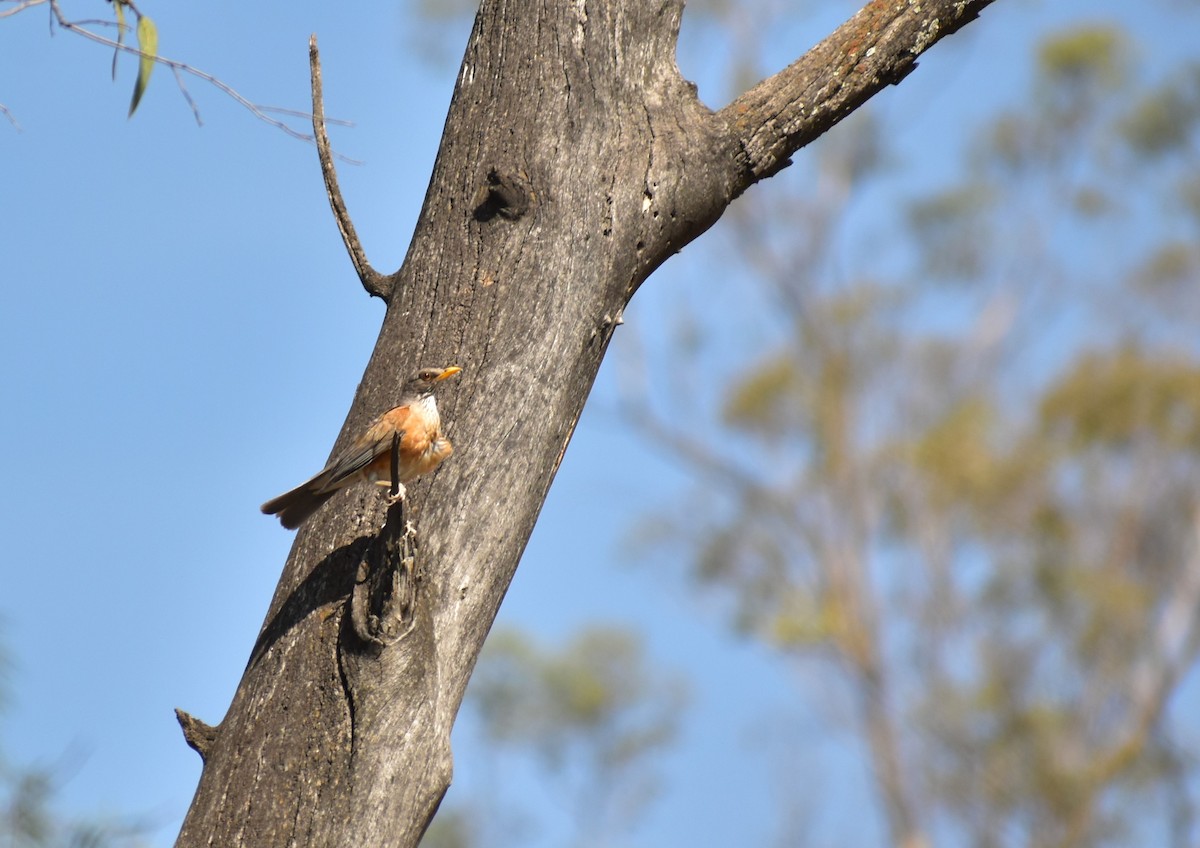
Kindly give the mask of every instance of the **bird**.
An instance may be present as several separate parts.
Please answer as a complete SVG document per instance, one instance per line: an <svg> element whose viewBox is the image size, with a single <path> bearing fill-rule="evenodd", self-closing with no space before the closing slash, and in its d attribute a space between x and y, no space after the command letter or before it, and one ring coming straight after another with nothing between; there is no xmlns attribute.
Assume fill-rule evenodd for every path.
<svg viewBox="0 0 1200 848"><path fill-rule="evenodd" d="M392 487L393 446L399 433L399 456L395 464L398 471L395 500L404 499L404 484L431 471L452 454L454 448L442 432L434 391L437 384L463 371L458 365L441 368L422 368L406 380L399 404L381 415L345 450L333 458L318 474L296 487L264 503L261 507L262 513L277 516L285 529L296 529L324 503L341 489L357 482L367 482Z"/></svg>

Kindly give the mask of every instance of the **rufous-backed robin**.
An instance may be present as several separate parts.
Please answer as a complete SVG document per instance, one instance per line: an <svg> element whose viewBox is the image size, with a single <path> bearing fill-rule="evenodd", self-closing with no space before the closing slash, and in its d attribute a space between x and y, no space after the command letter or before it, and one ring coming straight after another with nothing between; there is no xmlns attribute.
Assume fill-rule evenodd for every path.
<svg viewBox="0 0 1200 848"><path fill-rule="evenodd" d="M434 391L439 382L460 372L462 368L451 366L444 368L424 368L412 376L405 384L399 405L380 415L351 446L331 460L323 470L307 481L262 505L262 513L277 515L285 528L295 529L340 489L360 481L392 487L393 446L399 433L399 444L397 497L404 498L404 484L433 469L452 454L452 444L442 433Z"/></svg>

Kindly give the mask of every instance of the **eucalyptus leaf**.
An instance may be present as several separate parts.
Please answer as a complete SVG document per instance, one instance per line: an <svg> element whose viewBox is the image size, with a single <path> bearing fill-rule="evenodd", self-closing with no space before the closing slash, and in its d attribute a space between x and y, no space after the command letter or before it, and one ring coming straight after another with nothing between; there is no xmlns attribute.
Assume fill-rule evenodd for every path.
<svg viewBox="0 0 1200 848"><path fill-rule="evenodd" d="M138 76L136 80L129 111L130 118L136 109L145 90L155 63L155 58L157 54L157 32L155 24L148 16L142 15L138 19L137 32L138 44L142 54L140 59Z"/></svg>

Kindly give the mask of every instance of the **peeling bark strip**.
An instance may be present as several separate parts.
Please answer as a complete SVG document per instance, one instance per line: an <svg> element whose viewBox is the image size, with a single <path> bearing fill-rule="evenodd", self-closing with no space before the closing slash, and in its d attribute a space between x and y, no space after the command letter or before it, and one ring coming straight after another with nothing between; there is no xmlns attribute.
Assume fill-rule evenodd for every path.
<svg viewBox="0 0 1200 848"><path fill-rule="evenodd" d="M388 510L387 522L365 552L358 569L355 586L350 599L350 619L353 631L362 644L377 652L410 634L415 626L414 613L417 601L417 585L418 577L416 559L417 537L415 529L404 517L404 501L399 501ZM400 478L393 472L393 482Z"/></svg>
<svg viewBox="0 0 1200 848"><path fill-rule="evenodd" d="M335 450L398 398L404 376L425 362L454 362L464 366L463 380L439 401L457 452L432 478L410 487L406 510L422 532L417 571L404 567L403 520L384 521L384 497L366 486L345 490L300 530L232 705L213 735L194 725L187 738L207 753L200 784L177 843L181 846L416 846L450 781L450 731L472 668L517 564L610 339L630 296L655 268L714 223L735 196L785 165L790 154L850 113L878 89L905 76L923 50L976 15L991 0L871 3L806 56L715 114L703 106L673 61L682 0L582 3L484 0L470 38L422 211L403 268L385 279L368 266L322 156L335 215L364 286L389 302L383 327Z"/></svg>

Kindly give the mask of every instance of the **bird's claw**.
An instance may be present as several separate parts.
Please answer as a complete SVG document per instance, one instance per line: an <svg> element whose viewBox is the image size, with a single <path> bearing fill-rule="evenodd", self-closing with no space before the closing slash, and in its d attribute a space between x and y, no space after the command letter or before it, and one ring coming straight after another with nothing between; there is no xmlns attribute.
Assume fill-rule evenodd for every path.
<svg viewBox="0 0 1200 848"><path fill-rule="evenodd" d="M394 492L389 492L386 498L386 502L390 506L403 501L406 495L406 487L402 484L397 484L396 488Z"/></svg>

